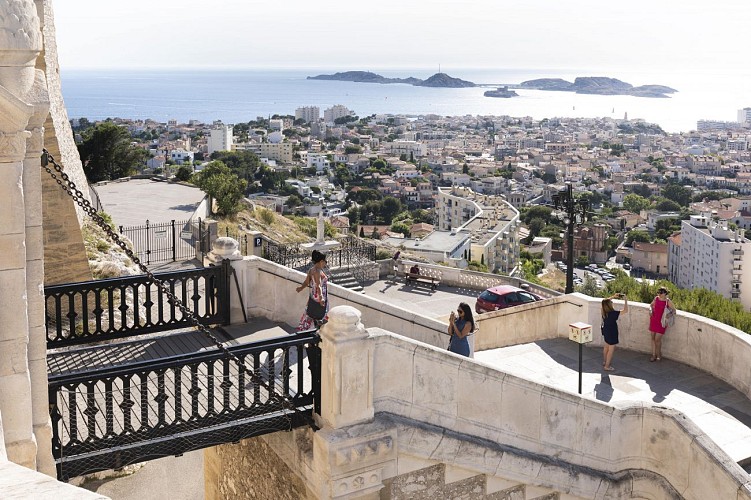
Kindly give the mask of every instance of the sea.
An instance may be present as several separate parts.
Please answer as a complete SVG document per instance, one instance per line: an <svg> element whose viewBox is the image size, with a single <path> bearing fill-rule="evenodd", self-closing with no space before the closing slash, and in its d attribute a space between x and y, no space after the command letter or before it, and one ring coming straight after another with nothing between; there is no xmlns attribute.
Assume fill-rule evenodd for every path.
<svg viewBox="0 0 751 500"><path fill-rule="evenodd" d="M333 73L342 69L279 70L265 69L230 70L226 69L174 70L62 70L61 75L63 95L70 118L104 119L109 118L152 119L162 122L173 119L183 123L193 119L208 123L219 120L231 125L277 114L293 114L297 107L313 105L324 109L336 104L343 104L360 116L389 113L410 115L433 114L448 116L483 115L542 118L569 117L602 117L640 119L660 125L667 132L695 131L698 120L736 121L738 109L751 106L751 67L746 66L718 71L707 71L697 63L697 67L672 72L534 69L480 69L442 70L452 76L487 86L460 89L419 87L403 84L376 84L333 81L308 80L307 76ZM620 79L633 85L656 84L670 86L678 91L668 98L586 95L564 92L517 90L519 97L506 99L484 97L483 92L498 85L519 83L535 78L561 78L572 81L578 76L605 76ZM428 78L437 69L401 69L371 70L385 76Z"/></svg>

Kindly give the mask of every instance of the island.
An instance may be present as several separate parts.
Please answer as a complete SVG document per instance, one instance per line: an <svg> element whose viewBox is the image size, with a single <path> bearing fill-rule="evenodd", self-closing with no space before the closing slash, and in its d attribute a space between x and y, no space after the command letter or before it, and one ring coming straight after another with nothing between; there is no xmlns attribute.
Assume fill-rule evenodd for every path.
<svg viewBox="0 0 751 500"><path fill-rule="evenodd" d="M489 90L482 94L486 97L505 98L509 98L518 96L518 93L512 90L509 90L507 86L498 87L496 90Z"/></svg>
<svg viewBox="0 0 751 500"><path fill-rule="evenodd" d="M475 83L457 78L452 77L444 73L437 73L424 80L412 77L404 78L389 78L375 73L364 71L348 71L331 74L325 74L314 76L307 76L308 80L348 81L352 82L363 83L394 84L398 83L424 87L447 88L460 88L473 87L477 86Z"/></svg>
<svg viewBox="0 0 751 500"><path fill-rule="evenodd" d="M638 97L659 98L665 98L678 90L662 85L644 85L635 87L630 84L614 78L602 77L577 77L573 83L559 78L545 78L525 81L520 84L520 88L548 91L564 91L582 94L613 95L629 95Z"/></svg>

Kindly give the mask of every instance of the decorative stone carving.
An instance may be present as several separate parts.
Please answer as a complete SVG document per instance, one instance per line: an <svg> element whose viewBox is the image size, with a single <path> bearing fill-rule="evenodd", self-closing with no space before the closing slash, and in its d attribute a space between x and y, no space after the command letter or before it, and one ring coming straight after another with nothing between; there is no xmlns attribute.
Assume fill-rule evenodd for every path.
<svg viewBox="0 0 751 500"><path fill-rule="evenodd" d="M356 495L359 496L369 493L379 491L382 487L382 469L375 469L366 472L335 480L332 485L332 493L333 498L350 498Z"/></svg>
<svg viewBox="0 0 751 500"><path fill-rule="evenodd" d="M30 134L26 142L26 153L27 157L36 156L40 155L44 146L44 127L36 127L27 132Z"/></svg>
<svg viewBox="0 0 751 500"><path fill-rule="evenodd" d="M4 87L17 96L24 96L33 83L35 76L34 64L38 54L42 49L42 40L39 20L36 7L33 0L5 0L3 8L3 12L0 18L0 68L0 86Z"/></svg>
<svg viewBox="0 0 751 500"><path fill-rule="evenodd" d="M0 162L13 162L22 161L26 154L26 145L27 139L31 138L31 133L27 131L21 131L14 133L8 133L0 132Z"/></svg>
<svg viewBox="0 0 751 500"><path fill-rule="evenodd" d="M347 448L343 448L336 451L336 465L339 466L353 464L371 459L377 459L380 457L385 457L393 448L394 442L391 436L385 436L380 438L356 444Z"/></svg>

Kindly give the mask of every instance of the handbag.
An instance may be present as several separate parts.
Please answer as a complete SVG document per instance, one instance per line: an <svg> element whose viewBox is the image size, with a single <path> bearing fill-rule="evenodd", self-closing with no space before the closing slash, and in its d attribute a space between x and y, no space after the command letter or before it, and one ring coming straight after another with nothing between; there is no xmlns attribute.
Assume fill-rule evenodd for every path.
<svg viewBox="0 0 751 500"><path fill-rule="evenodd" d="M325 302L322 304L318 302L309 296L307 305L306 310L306 314L311 318L315 320L321 320L326 316L326 311Z"/></svg>
<svg viewBox="0 0 751 500"><path fill-rule="evenodd" d="M673 327L675 320L675 311L671 309L666 305L661 318L661 324L663 328Z"/></svg>

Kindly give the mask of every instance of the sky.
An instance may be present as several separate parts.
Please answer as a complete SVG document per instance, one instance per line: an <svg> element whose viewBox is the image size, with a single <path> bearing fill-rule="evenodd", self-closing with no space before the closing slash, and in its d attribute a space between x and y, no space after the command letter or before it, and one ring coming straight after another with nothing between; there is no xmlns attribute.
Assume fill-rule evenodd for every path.
<svg viewBox="0 0 751 500"><path fill-rule="evenodd" d="M63 69L142 68L189 69L198 68L316 68L336 70L375 70L381 68L436 68L440 64L444 72L466 68L628 68L640 70L698 68L710 70L749 65L747 49L751 46L751 0L680 0L632 0L619 2L604 0L380 0L376 2L332 0L136 0L120 1L86 0L53 0L60 65Z"/></svg>

